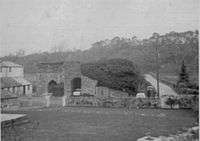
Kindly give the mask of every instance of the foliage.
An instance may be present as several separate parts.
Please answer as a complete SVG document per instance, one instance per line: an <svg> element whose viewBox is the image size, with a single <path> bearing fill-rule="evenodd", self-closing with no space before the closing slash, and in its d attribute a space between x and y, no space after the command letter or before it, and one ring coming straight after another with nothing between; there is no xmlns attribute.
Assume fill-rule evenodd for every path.
<svg viewBox="0 0 200 141"><path fill-rule="evenodd" d="M116 106L130 109L135 108L157 108L159 107L159 103L158 99L150 98L141 98L129 97L127 98L123 98L119 99L116 101L112 102L112 100L109 100L112 104L110 105L116 107L118 107Z"/></svg>
<svg viewBox="0 0 200 141"><path fill-rule="evenodd" d="M182 108L191 108L192 107L192 103L193 103L192 97L191 97L183 96L185 97L181 97L177 100L179 100L179 107Z"/></svg>
<svg viewBox="0 0 200 141"><path fill-rule="evenodd" d="M159 107L159 103L157 99L151 98L140 98L136 99L135 103L136 101L136 106L139 108L158 108Z"/></svg>
<svg viewBox="0 0 200 141"><path fill-rule="evenodd" d="M186 65L185 67L184 61L182 62L181 71L179 75L178 85L181 85L178 87L187 87L187 86L189 83L189 75L186 70Z"/></svg>
<svg viewBox="0 0 200 141"><path fill-rule="evenodd" d="M172 106L179 105L179 108L185 108L189 109L188 108L190 109L194 107L195 109L195 106L199 106L197 105L198 101L198 96L192 95L180 95L177 97L173 97L175 96L168 97L168 98L165 103L171 107L172 108L174 107Z"/></svg>
<svg viewBox="0 0 200 141"><path fill-rule="evenodd" d="M170 106L171 110L172 109L174 105L178 104L178 102L179 102L177 98L173 97L170 97L168 98L167 99L165 102L165 103Z"/></svg>
<svg viewBox="0 0 200 141"><path fill-rule="evenodd" d="M81 67L81 72L82 70L83 75L87 76L98 81L98 86L103 86L108 87L114 89L121 90L125 91L131 95L135 95L137 92L139 88L141 82L144 83L146 82L143 77L139 72L138 68L130 61L123 59L112 59L108 60L101 60L96 62L83 64Z"/></svg>

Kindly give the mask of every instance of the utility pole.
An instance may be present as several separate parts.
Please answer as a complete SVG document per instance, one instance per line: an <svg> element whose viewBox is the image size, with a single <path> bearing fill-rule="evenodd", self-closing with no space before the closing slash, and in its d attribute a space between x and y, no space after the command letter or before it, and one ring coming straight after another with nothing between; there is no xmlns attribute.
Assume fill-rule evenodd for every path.
<svg viewBox="0 0 200 141"><path fill-rule="evenodd" d="M157 86L157 96L159 99L160 90L159 87L160 89L159 84L159 74L160 76L159 71L159 56L158 43L158 39L156 39L156 45L155 43L156 49L156 72Z"/></svg>
<svg viewBox="0 0 200 141"><path fill-rule="evenodd" d="M157 86L157 93L156 98L159 98L160 94L159 79L159 74L160 76L159 72L160 74L159 69L160 68L159 61L159 34L157 33L153 33L153 38L154 42L153 45L155 46L156 50L155 54L156 52L155 56L156 54L156 72Z"/></svg>

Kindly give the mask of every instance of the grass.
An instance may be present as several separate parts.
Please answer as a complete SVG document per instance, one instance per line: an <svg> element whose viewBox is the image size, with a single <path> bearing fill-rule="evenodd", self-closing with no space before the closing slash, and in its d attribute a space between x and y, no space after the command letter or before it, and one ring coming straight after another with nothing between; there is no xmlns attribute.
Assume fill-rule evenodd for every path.
<svg viewBox="0 0 200 141"><path fill-rule="evenodd" d="M31 121L36 121L40 124L33 128L27 124L16 127L18 132L18 136L21 140L30 141L82 141L108 141L133 141L148 134L155 136L175 134L179 131L183 131L186 127L187 128L194 126L195 120L191 111L187 110L173 110L151 109L134 109L128 112L123 109L100 108L72 107L67 107L63 108L50 108L36 109L24 111L20 111L10 112L8 113L26 113Z"/></svg>

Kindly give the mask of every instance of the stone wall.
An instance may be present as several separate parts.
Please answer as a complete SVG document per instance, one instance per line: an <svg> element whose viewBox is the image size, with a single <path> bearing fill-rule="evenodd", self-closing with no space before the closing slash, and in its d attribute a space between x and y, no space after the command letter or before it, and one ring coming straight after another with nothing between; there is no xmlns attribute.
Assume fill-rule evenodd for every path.
<svg viewBox="0 0 200 141"><path fill-rule="evenodd" d="M81 91L82 94L87 93L87 94L96 95L96 88L97 80L94 80L82 75L81 78L81 82L82 86Z"/></svg>
<svg viewBox="0 0 200 141"><path fill-rule="evenodd" d="M34 83L37 81L37 77L36 73L25 73L24 76L24 78L33 84Z"/></svg>
<svg viewBox="0 0 200 141"><path fill-rule="evenodd" d="M40 95L46 92L48 92L48 83L53 80L57 82L55 83L59 83L64 82L64 78L63 73L38 73L36 74L37 76L37 83L36 81L37 89L37 95Z"/></svg>
<svg viewBox="0 0 200 141"><path fill-rule="evenodd" d="M57 84L63 82L64 84L64 94L68 96L69 96L72 94L71 87L71 82L73 79L78 77L81 78L81 74L80 63L78 62L67 62L63 63L58 63L58 65L55 63L44 63L39 65L39 71L36 75L36 82L35 79L33 76L27 76L31 79L34 78L35 84L37 87L37 94L40 95L48 91L48 83L52 80L56 81Z"/></svg>
<svg viewBox="0 0 200 141"><path fill-rule="evenodd" d="M80 62L67 62L66 64L65 62L64 69L64 73L63 71L64 75L64 93L68 98L71 94L72 96L71 84L73 79L76 78L81 78L81 70L80 66L81 68L80 64L81 66Z"/></svg>

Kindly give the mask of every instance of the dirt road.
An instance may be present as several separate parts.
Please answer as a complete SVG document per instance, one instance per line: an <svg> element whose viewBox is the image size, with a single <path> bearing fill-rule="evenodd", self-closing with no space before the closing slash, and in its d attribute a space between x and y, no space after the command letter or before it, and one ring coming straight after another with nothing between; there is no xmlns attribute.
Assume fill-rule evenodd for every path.
<svg viewBox="0 0 200 141"><path fill-rule="evenodd" d="M161 99L161 105L162 107L166 107L165 102L166 98L164 98L164 95L171 96L177 96L178 94L171 88L165 84L161 82L159 82L160 90L159 88L160 92L159 96ZM151 86L154 86L157 91L157 80L152 76L148 74L145 74L145 79L153 85Z"/></svg>

